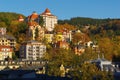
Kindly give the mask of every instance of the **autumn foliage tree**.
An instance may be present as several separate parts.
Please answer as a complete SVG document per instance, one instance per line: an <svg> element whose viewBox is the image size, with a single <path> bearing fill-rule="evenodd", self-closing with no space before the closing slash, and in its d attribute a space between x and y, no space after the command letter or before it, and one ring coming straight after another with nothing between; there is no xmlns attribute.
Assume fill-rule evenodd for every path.
<svg viewBox="0 0 120 80"><path fill-rule="evenodd" d="M73 34L72 41L74 44L83 43L88 42L90 39L87 34L81 33L82 32L77 32Z"/></svg>
<svg viewBox="0 0 120 80"><path fill-rule="evenodd" d="M69 31L77 29L76 28L76 27L72 25L65 23L67 24L61 24L63 25L60 24L56 25L54 31L57 32Z"/></svg>
<svg viewBox="0 0 120 80"><path fill-rule="evenodd" d="M113 50L114 52L113 48L114 46L112 41L108 38L101 38L100 40L99 38L98 44L101 52L100 52L102 56L102 53L105 57L106 58L110 60L112 60Z"/></svg>

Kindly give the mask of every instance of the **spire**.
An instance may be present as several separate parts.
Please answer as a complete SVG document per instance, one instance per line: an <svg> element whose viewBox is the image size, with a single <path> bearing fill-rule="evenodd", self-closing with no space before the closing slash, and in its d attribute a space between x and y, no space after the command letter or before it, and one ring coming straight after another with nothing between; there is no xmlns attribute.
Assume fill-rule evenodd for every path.
<svg viewBox="0 0 120 80"><path fill-rule="evenodd" d="M46 10L41 14L46 15L52 15L49 9L47 7Z"/></svg>
<svg viewBox="0 0 120 80"><path fill-rule="evenodd" d="M51 13L49 9L47 7L44 13Z"/></svg>

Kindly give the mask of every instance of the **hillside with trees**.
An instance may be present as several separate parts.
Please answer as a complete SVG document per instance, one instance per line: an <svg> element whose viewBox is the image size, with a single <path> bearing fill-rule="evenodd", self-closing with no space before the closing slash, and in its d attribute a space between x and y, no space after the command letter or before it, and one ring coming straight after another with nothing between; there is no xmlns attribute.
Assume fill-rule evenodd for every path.
<svg viewBox="0 0 120 80"><path fill-rule="evenodd" d="M65 30L69 30L67 31L73 30L80 29L82 33L86 33L84 34L77 33L73 34L73 43L75 43L69 46L71 46L77 44L80 40L89 41L89 40L94 41L98 44L100 50L104 55L106 59L114 61L120 61L120 19L95 19L91 18L75 17L77 18L72 18L69 20L59 20L54 30L55 33ZM49 46L49 49L47 46L47 51L45 55L44 56L43 60L49 61L49 63L47 65L47 74L50 75L60 76L61 72L59 70L60 65L63 64L64 66L68 66L74 68L74 71L71 71L71 76L74 76L74 80L85 80L89 78L91 80L91 75L93 78L96 73L96 76L101 76L102 79L98 79L101 80L108 80L106 77L109 72L107 73L98 70L94 64L84 63L86 61L92 60L97 58L98 54L97 56L98 52L96 51L94 51L90 48L86 48L85 53L80 56L73 54L74 53L72 49L67 50L63 49L54 48L51 46ZM21 14L4 12L1 12L0 15L0 27L6 27L7 29L7 34L11 35L15 37L17 42L17 48L18 50L21 42L22 44L22 41L25 41L26 35L27 23L25 22L17 22L19 15L22 15L25 19L25 16ZM81 71L85 74L81 74L81 78L80 75L80 71ZM41 26L43 23L44 22L41 22ZM113 79L108 79L111 80ZM83 38L84 36L84 40ZM89 71L89 75L88 73Z"/></svg>
<svg viewBox="0 0 120 80"><path fill-rule="evenodd" d="M109 21L120 20L120 19L109 19L111 18L103 19L96 19L92 18L80 17L74 17L68 20L69 19L62 20L60 20L59 19L58 24L63 24L67 23L78 27L83 27L89 25L99 26L105 23L108 23Z"/></svg>
<svg viewBox="0 0 120 80"><path fill-rule="evenodd" d="M111 18L105 19L96 19L90 18L78 17L74 17L76 18L72 18L69 20L59 20L58 23L61 24L65 24L65 23L76 26L79 29L84 33L88 34L92 41L96 41L100 48L100 51L105 54L105 58L109 59L110 60L116 61L120 61L119 57L120 55L120 43L119 45L120 41L120 19L109 19Z"/></svg>

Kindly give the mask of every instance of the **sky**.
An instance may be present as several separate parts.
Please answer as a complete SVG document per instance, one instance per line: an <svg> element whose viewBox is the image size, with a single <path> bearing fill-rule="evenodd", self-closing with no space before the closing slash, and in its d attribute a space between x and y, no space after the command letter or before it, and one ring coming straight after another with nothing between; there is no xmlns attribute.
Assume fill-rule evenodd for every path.
<svg viewBox="0 0 120 80"><path fill-rule="evenodd" d="M120 0L1 0L0 3L0 12L13 12L22 14L26 16L27 16L31 15L33 11L35 11L39 14L40 14L45 11L46 8L49 8L52 14L57 16L59 20L60 19L69 19L75 17L85 17L101 19L108 18L120 18Z"/></svg>

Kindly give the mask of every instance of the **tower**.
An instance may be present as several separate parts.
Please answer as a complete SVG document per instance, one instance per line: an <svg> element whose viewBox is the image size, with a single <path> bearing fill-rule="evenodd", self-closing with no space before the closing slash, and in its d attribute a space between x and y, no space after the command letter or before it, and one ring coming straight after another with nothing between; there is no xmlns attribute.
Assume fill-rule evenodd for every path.
<svg viewBox="0 0 120 80"><path fill-rule="evenodd" d="M44 26L45 27L47 31L53 31L53 30L55 26L56 23L57 25L57 17L52 14L48 8L41 14L39 15L42 16L44 21L43 27Z"/></svg>

